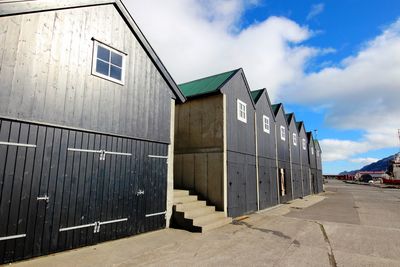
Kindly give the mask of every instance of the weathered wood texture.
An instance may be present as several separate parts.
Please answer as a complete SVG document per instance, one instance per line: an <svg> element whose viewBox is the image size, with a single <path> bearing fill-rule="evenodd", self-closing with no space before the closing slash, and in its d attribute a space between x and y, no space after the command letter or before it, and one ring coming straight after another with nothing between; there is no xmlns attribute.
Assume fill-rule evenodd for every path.
<svg viewBox="0 0 400 267"><path fill-rule="evenodd" d="M235 217L256 211L257 209L257 195L256 172L256 163L255 156L232 152L228 152L228 164L227 175L228 179L227 183L228 201L228 216Z"/></svg>
<svg viewBox="0 0 400 267"><path fill-rule="evenodd" d="M114 6L113 4L96 6L0 17L0 116L61 125L169 143L170 105L171 92L167 84L157 69ZM127 54L126 65L125 85L120 85L91 75L93 47L93 37Z"/></svg>
<svg viewBox="0 0 400 267"><path fill-rule="evenodd" d="M288 128L289 132L289 140L290 152L291 172L293 187L293 198L295 199L303 196L302 181L301 167L300 156L300 150L301 142L299 142L299 134L294 116L289 122ZM293 134L297 135L295 140Z"/></svg>
<svg viewBox="0 0 400 267"><path fill-rule="evenodd" d="M223 193L223 95L215 95L191 100L183 104L176 105L175 128L175 145L174 168L174 187L176 188L192 190L219 210L223 210L224 206Z"/></svg>
<svg viewBox="0 0 400 267"><path fill-rule="evenodd" d="M146 217L146 214L164 212L166 208L167 163L165 159L149 158L148 155L167 155L168 145L82 131L78 131L0 119L0 141L37 145L34 148L0 145L0 237L26 234L26 237L4 241L0 241L0 263L5 263L97 243L103 241L115 239L165 227L165 216ZM69 231L59 232L60 228L110 221L127 217L127 221L101 225L99 233L94 233L94 226ZM131 153L133 156L105 154L105 160L100 160L98 153L89 153L69 151L68 148L96 150L105 150L115 152ZM49 201L38 201L37 196L49 196ZM136 194L141 190L145 194Z"/></svg>
<svg viewBox="0 0 400 267"><path fill-rule="evenodd" d="M284 113L285 115L284 111L281 107L275 117L276 121L276 129L277 151L277 155L278 169L284 169L285 177L285 192L286 192L285 196L280 196L280 203L284 203L293 199L292 194L291 171L290 154L290 150L289 141L290 143L288 127ZM280 129L282 125L285 129L285 140L281 140L281 131Z"/></svg>
<svg viewBox="0 0 400 267"><path fill-rule="evenodd" d="M242 70L240 70L222 87L221 92L226 95L226 101L227 105L226 109L227 119L227 150L255 156L255 132L254 123L255 109L250 95L247 89L247 83ZM238 120L237 115L237 101L238 99L247 104L247 123Z"/></svg>
<svg viewBox="0 0 400 267"><path fill-rule="evenodd" d="M310 172L309 168L310 168L309 164L308 145L308 141L306 133L304 126L304 124L303 123L299 131L300 156L301 168L302 181L303 195L304 196L310 195ZM303 148L303 139L305 143L305 148Z"/></svg>
<svg viewBox="0 0 400 267"><path fill-rule="evenodd" d="M271 109L269 100L266 92L265 91L256 104L256 114L257 146L259 185L259 208L264 209L278 204L278 193L277 180L278 182L276 163L276 158L275 117ZM263 117L264 115L268 117L270 122L270 132L268 133L263 130Z"/></svg>

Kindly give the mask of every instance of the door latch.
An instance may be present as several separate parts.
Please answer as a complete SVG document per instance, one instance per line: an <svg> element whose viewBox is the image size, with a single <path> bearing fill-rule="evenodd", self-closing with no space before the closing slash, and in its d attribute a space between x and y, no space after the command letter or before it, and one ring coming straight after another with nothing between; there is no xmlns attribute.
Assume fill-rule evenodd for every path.
<svg viewBox="0 0 400 267"><path fill-rule="evenodd" d="M97 221L96 223L95 221L94 229L94 233L99 233L100 231L100 227L101 225L99 221Z"/></svg>
<svg viewBox="0 0 400 267"><path fill-rule="evenodd" d="M45 195L43 196L41 196L37 197L37 201L46 201L44 202L49 203L49 196Z"/></svg>
<svg viewBox="0 0 400 267"><path fill-rule="evenodd" d="M106 159L106 151L104 150L100 150L99 154L100 152L100 159L98 160L103 161Z"/></svg>
<svg viewBox="0 0 400 267"><path fill-rule="evenodd" d="M136 193L137 196L144 195L144 190L140 190L140 188Z"/></svg>

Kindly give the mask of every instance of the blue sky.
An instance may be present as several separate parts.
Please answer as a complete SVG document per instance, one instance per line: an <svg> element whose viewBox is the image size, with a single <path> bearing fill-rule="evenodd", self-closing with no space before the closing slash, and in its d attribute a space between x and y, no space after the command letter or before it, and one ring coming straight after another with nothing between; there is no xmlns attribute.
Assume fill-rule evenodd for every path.
<svg viewBox="0 0 400 267"><path fill-rule="evenodd" d="M297 119L305 121L307 130L318 129L318 137L323 150L324 172L333 174L346 170L356 169L398 151L397 130L400 126L400 34L400 0L333 0L329 1L287 0L132 0L126 3L131 13L174 78L179 83L242 67L252 89L267 88L273 102L284 102L286 112L295 112Z"/></svg>

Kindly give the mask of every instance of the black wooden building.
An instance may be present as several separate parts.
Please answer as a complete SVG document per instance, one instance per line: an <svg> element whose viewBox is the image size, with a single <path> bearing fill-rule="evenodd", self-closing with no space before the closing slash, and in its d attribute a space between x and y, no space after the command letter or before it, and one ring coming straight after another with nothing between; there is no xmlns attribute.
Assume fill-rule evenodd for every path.
<svg viewBox="0 0 400 267"><path fill-rule="evenodd" d="M291 173L292 189L293 199L299 198L303 196L301 166L300 151L299 134L294 113L289 113L291 114L286 114L286 118L288 126L289 134L290 161L291 167Z"/></svg>
<svg viewBox="0 0 400 267"><path fill-rule="evenodd" d="M321 153L322 155L322 150L320 146L319 141L315 139L314 142L315 152L316 160L317 178L317 189L316 193L320 193L323 192L323 181L322 164L322 160Z"/></svg>
<svg viewBox="0 0 400 267"><path fill-rule="evenodd" d="M276 123L276 144L277 158L278 178L279 194L280 198L280 203L285 203L293 199L292 190L291 168L290 155L289 134L287 121L284 109L283 104L279 104L271 105L274 112Z"/></svg>
<svg viewBox="0 0 400 267"><path fill-rule="evenodd" d="M165 227L167 204L167 161L170 157L169 145L172 141L171 120L174 114L174 99L181 103L185 98L123 5L119 0L94 0L38 1L7 1L0 4L0 263L4 263L97 243Z"/></svg>
<svg viewBox="0 0 400 267"><path fill-rule="evenodd" d="M258 184L258 190L259 208L260 210L277 205L279 200L278 195L278 186L276 154L276 140L275 117L268 94L267 89L262 89L260 90L252 91L251 93L256 106L256 121L255 125L256 129L257 158Z"/></svg>
<svg viewBox="0 0 400 267"><path fill-rule="evenodd" d="M308 139L305 128L304 122L300 121L302 122L296 122L299 134L300 158L301 169L302 185L303 196L306 196L311 194L310 174L309 153L308 155L309 151Z"/></svg>
<svg viewBox="0 0 400 267"><path fill-rule="evenodd" d="M318 179L317 162L316 155L314 138L312 132L307 132L308 142L308 148L310 172L310 182L311 184L310 189L312 194L314 194L318 193Z"/></svg>
<svg viewBox="0 0 400 267"><path fill-rule="evenodd" d="M175 152L174 185L176 189L187 189L195 192L219 210L225 211L228 216L235 217L257 210L256 152L254 119L255 121L255 106L243 70L239 69L193 81L180 85L180 88L188 100L185 104L176 105Z"/></svg>

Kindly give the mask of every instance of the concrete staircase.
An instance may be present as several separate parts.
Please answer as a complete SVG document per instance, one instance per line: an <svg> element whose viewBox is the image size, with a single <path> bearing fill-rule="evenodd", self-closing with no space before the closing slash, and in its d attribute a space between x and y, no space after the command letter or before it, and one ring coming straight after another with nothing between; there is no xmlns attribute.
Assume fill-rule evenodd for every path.
<svg viewBox="0 0 400 267"><path fill-rule="evenodd" d="M173 222L174 226L180 228L188 230L194 232L199 232L203 233L222 226L231 223L233 219L225 217L224 212L220 212L216 211L214 206L207 206L205 201L199 201L197 195L190 195L189 191L185 190L174 190L173 218Z"/></svg>

